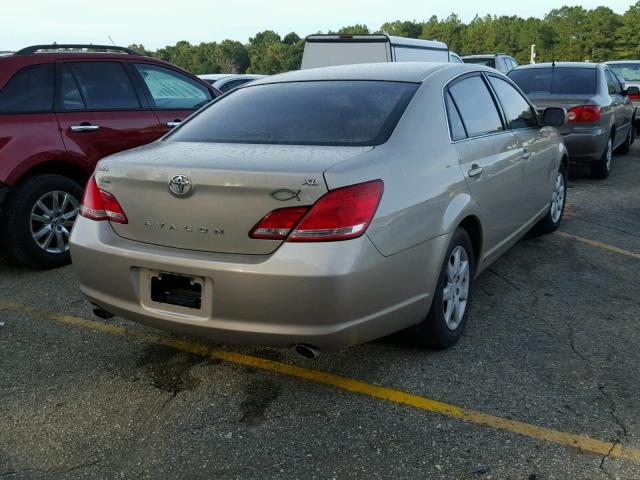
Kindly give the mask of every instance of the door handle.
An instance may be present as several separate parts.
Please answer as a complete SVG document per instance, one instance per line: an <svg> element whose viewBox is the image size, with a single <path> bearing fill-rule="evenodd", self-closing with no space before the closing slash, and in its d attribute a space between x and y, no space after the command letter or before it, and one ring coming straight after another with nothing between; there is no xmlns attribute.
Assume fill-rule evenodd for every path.
<svg viewBox="0 0 640 480"><path fill-rule="evenodd" d="M98 125L72 125L74 126L70 126L70 130L77 133L82 132L90 132L98 130L101 127Z"/></svg>
<svg viewBox="0 0 640 480"><path fill-rule="evenodd" d="M173 128L178 126L182 123L181 122L180 120L173 120L175 121L170 121L166 123L166 126Z"/></svg>
<svg viewBox="0 0 640 480"><path fill-rule="evenodd" d="M481 175L483 171L483 168L476 164L472 164L471 168L468 172L469 177L476 177Z"/></svg>

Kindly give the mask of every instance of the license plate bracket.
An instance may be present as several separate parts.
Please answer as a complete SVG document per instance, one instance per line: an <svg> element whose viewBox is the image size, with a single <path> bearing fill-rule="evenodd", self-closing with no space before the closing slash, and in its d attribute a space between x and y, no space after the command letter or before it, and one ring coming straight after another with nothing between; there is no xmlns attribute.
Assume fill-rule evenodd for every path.
<svg viewBox="0 0 640 480"><path fill-rule="evenodd" d="M151 275L150 288L151 300L155 302L172 305L184 308L198 310L202 308L202 294L203 286L202 282L195 278L176 274L159 272Z"/></svg>

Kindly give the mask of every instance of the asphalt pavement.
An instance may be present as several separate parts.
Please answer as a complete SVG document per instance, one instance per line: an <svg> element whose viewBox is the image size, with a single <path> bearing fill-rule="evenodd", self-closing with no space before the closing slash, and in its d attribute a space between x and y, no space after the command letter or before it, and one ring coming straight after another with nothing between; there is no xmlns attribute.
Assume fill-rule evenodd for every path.
<svg viewBox="0 0 640 480"><path fill-rule="evenodd" d="M416 348L401 334L308 361L288 350L221 344L173 336L118 318L99 320L79 292L72 267L43 271L29 269L4 258L0 262L0 479L249 479L412 478L469 480L640 479L640 145L636 144L629 155L614 157L614 172L608 180L591 180L583 167L572 168L566 217L558 233L545 236L529 235L479 277L467 329L461 341L452 349L437 353Z"/></svg>

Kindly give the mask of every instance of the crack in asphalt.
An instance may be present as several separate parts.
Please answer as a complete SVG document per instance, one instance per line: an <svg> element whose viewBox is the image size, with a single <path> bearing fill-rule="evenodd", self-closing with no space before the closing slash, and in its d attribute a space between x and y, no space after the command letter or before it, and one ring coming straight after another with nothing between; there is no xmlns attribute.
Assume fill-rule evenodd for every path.
<svg viewBox="0 0 640 480"><path fill-rule="evenodd" d="M608 400L610 407L609 414L620 428L619 433L622 433L622 439L618 438L614 439L612 447L607 454L602 457L599 467L609 478L614 478L612 474L605 468L605 463L607 459L611 458L611 454L615 448L619 445L627 438L628 432L626 425L622 421L616 414L617 406L615 399L606 390L604 384L598 382L597 386L599 391L604 398Z"/></svg>

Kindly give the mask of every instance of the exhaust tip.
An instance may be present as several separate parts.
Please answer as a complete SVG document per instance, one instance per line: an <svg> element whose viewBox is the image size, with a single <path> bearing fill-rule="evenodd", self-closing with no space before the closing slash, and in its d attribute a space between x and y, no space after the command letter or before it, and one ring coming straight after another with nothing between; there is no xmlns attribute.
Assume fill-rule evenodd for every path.
<svg viewBox="0 0 640 480"><path fill-rule="evenodd" d="M316 359L320 354L319 350L312 346L305 344L297 344L295 347L295 351L300 355L305 358L312 359Z"/></svg>
<svg viewBox="0 0 640 480"><path fill-rule="evenodd" d="M95 307L93 310L93 314L99 318L106 320L114 317L115 316L111 313L99 307Z"/></svg>

